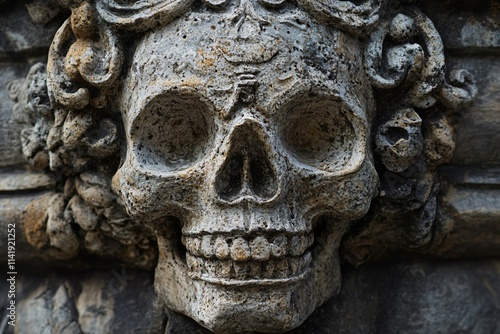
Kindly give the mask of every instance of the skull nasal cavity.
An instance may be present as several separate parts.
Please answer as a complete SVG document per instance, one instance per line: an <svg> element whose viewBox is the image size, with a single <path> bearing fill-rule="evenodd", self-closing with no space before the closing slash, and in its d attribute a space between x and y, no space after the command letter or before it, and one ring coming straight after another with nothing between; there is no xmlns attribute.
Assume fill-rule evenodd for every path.
<svg viewBox="0 0 500 334"><path fill-rule="evenodd" d="M273 197L276 193L278 188L276 175L265 147L265 143L258 136L251 126L243 125L236 129L232 136L230 148L227 154L224 162L216 177L216 190L220 199L227 201L233 201L245 196L256 197L260 199L268 199Z"/></svg>

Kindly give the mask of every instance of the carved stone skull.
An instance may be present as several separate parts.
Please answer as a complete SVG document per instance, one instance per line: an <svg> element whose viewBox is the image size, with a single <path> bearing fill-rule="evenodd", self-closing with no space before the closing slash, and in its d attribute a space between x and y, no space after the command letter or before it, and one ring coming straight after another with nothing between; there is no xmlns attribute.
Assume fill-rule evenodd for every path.
<svg viewBox="0 0 500 334"><path fill-rule="evenodd" d="M168 307L191 317L214 332L266 331L277 332L298 327L314 309L337 291L341 283L338 249L342 237L352 221L365 215L379 183L369 147L369 132L374 106L371 88L364 76L361 47L354 38L343 32L317 23L304 12L288 3L276 11L274 1L257 3L242 1L236 4L213 4L227 7L218 11L196 10L169 25L149 33L139 42L118 103L123 113L127 143L126 158L113 179L113 185L131 216L152 225L157 234L160 254L155 279L156 291Z"/></svg>

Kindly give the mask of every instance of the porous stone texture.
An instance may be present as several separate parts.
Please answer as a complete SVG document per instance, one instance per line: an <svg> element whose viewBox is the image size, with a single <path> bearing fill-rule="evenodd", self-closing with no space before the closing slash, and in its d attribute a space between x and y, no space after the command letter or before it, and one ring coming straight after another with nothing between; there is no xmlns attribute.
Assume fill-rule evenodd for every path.
<svg viewBox="0 0 500 334"><path fill-rule="evenodd" d="M496 315L500 309L497 296L499 289L498 262L493 263L488 261L475 261L422 263L418 261L387 264L371 264L358 269L344 268L343 275L342 289L338 295L321 306L299 327L285 333L292 334L315 333L325 334L330 333L424 333L428 332L445 333L498 333L500 329L500 321ZM185 334L189 333L206 334L211 333L191 320L179 314L169 314L166 333L173 334Z"/></svg>
<svg viewBox="0 0 500 334"><path fill-rule="evenodd" d="M342 288L338 295L324 303L297 329L286 332L290 334L313 333L323 334L336 333L417 333L438 332L445 333L499 333L500 321L497 316L500 309L498 298L500 291L499 261L495 260L425 261L399 261L395 263L369 264L358 269L343 267ZM40 269L38 274L26 275L18 281L19 296L22 300L18 309L19 319L16 326L17 333L31 333L35 322L37 333L137 333L160 334L207 334L211 332L187 317L170 311L165 314L153 290L153 277L147 273L129 269L117 268L112 270L102 271L94 270L76 273L60 272L55 276ZM6 285L2 282L0 293L4 293Z"/></svg>
<svg viewBox="0 0 500 334"><path fill-rule="evenodd" d="M134 333L163 334L166 323L166 315L154 291L152 283L152 275L147 272L118 267L110 270L96 270L73 273L60 271L56 274L47 270L49 268L37 267L36 272L29 268L23 268L23 272L31 274L17 277L16 286L18 304L16 316L17 320L15 328L9 326L3 327L4 333L63 333L67 334L88 333ZM2 283L2 293L7 291L6 285Z"/></svg>
<svg viewBox="0 0 500 334"><path fill-rule="evenodd" d="M498 127L498 5L481 2L475 10L464 0L453 9L445 3L434 6L430 1L283 1L277 0L199 1L35 0L17 4L0 2L6 23L0 27L0 84L0 225L16 224L18 260L33 277L19 277L17 332L76 333L204 333L268 332L355 333L500 332L498 299L500 280L497 260L466 261L458 257L500 257ZM451 30L442 23L454 18ZM484 129L487 139L475 135ZM431 262L452 257L452 262ZM412 262L413 257L430 259Z"/></svg>
<svg viewBox="0 0 500 334"><path fill-rule="evenodd" d="M372 159L366 149L373 103L367 80L351 81L349 69L362 72L360 47L343 33L326 29L310 20L300 10L289 8L282 17L272 17L254 4L243 2L237 8L218 14L209 11L195 12L147 35L140 41L124 84L119 107L123 114L128 150L124 162L113 178L113 186L133 218L152 224L158 239L160 252L156 275L156 289L169 308L187 314L214 331L223 332L256 330L281 331L296 327L328 296L338 290L340 282L337 248L349 221L362 217L367 212L378 183ZM286 23L300 19L303 28ZM185 248L180 244L181 234L185 239ZM271 244L275 250L271 259Z"/></svg>

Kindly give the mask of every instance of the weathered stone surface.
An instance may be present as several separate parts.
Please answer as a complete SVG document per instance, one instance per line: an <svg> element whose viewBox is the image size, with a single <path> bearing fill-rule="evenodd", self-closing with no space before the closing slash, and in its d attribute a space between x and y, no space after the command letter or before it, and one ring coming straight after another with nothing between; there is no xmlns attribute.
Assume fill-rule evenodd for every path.
<svg viewBox="0 0 500 334"><path fill-rule="evenodd" d="M300 326L293 332L410 332L498 332L496 293L500 274L495 261L445 263L379 264L350 270L342 261L358 266L366 262L426 256L430 258L495 257L500 256L499 166L498 35L498 6L481 1L476 4L421 1L297 1L222 1L56 1L35 1L13 4L0 1L4 22L0 33L0 135L0 226L15 222L20 264L49 263L65 268L90 270L85 274L57 273L47 282L38 277L22 278L19 314L20 333L37 328L50 333L159 332L177 333L206 331L172 311L166 326L162 306L184 313L215 332L280 332ZM155 271L154 285L162 307L152 300L152 277L134 278L113 269L122 264ZM154 317L137 321L138 300ZM98 272L96 268L111 268L111 274ZM465 303L474 295L478 302Z"/></svg>
<svg viewBox="0 0 500 334"><path fill-rule="evenodd" d="M362 333L377 332L398 333L402 332L415 333L437 332L450 333L462 332L484 334L497 333L500 327L497 315L500 310L498 298L500 285L498 261L488 260L462 261L433 262L407 261L394 264L370 264L358 269L344 268L342 290L336 298L330 300L316 310L302 326L287 333ZM97 272L74 275L66 274L57 277L25 276L19 280L19 291L24 300L19 306L19 320L16 327L17 333L31 332L27 326L34 322L39 324L40 333L136 333L210 333L188 318L172 312L167 313L168 320L156 303L151 277L143 272L116 269L110 272ZM2 282L2 294L6 284ZM27 294L38 298L26 298Z"/></svg>
<svg viewBox="0 0 500 334"><path fill-rule="evenodd" d="M42 267L39 274L21 275L17 277L17 319L15 331L9 326L6 333L35 333L70 334L83 333L87 334L104 333L134 333L163 334L166 320L164 312L159 303L153 289L151 274L129 269L118 268L108 271L82 273L48 274ZM2 293L6 292L6 284L2 282Z"/></svg>
<svg viewBox="0 0 500 334"><path fill-rule="evenodd" d="M458 261L429 263L415 262L406 262L395 264L386 264L368 265L357 270L347 269L343 272L342 290L337 297L328 301L314 312L302 326L286 333L294 334L311 333L325 334L334 333L425 333L497 333L500 329L500 321L496 315L500 310L500 305L498 299L500 283L498 273L498 262L480 261ZM193 321L178 314L169 314L166 333L172 334L197 333L210 333Z"/></svg>
<svg viewBox="0 0 500 334"><path fill-rule="evenodd" d="M54 187L56 182L55 183L54 175L40 172L29 172L16 169L14 170L8 170L0 171L0 192L18 191L27 190L33 190L46 189Z"/></svg>
<svg viewBox="0 0 500 334"><path fill-rule="evenodd" d="M344 272L343 287L338 299L332 299L319 309L298 329L290 333L367 333L371 332L390 333L424 333L428 332L445 333L497 333L500 329L500 320L495 316L500 310L498 298L500 285L498 261L468 261L452 262L427 263L417 262L405 262L397 264L387 264L369 265L356 271L348 270Z"/></svg>
<svg viewBox="0 0 500 334"><path fill-rule="evenodd" d="M21 142L19 134L22 129L28 126L25 124L21 124L13 118L12 110L15 103L10 97L14 91L18 90L19 86L14 81L26 75L25 71L30 65L21 64L15 64L10 62L5 64L0 63L0 70L2 74L0 77L0 110L3 110L0 114L0 155L2 158L0 161L0 167L4 167L18 164L26 162L22 153Z"/></svg>
<svg viewBox="0 0 500 334"><path fill-rule="evenodd" d="M54 34L60 25L61 20L57 19L58 7L51 1L44 1L36 0L29 2L26 7L21 1L11 1L0 4L0 22L3 22L0 26L0 59L7 58L18 60L22 57L36 54L40 49L47 50L51 43ZM36 22L31 21L35 17Z"/></svg>
<svg viewBox="0 0 500 334"><path fill-rule="evenodd" d="M500 9L498 2L489 0L473 1L442 1L438 2L422 0L424 1L419 1L419 5L431 18L443 37L446 48L451 52L461 54L487 54L489 53L498 55L500 50L500 37L499 33L500 27Z"/></svg>
<svg viewBox="0 0 500 334"><path fill-rule="evenodd" d="M474 105L460 112L459 127L460 131L457 132L456 141L457 148L451 163L458 165L479 165L492 166L500 164L500 137L498 129L500 128L500 121L498 118L498 112L500 104L500 98L498 92L500 88L500 79L498 73L500 73L500 62L498 57L470 58L463 59L464 58L451 58L451 63L471 70L475 77L482 79L478 82L478 88L481 93Z"/></svg>

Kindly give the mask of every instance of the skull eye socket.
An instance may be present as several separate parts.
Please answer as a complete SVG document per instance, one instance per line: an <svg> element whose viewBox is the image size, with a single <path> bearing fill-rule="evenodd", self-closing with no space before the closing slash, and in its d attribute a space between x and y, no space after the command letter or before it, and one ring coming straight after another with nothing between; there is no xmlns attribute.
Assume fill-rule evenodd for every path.
<svg viewBox="0 0 500 334"><path fill-rule="evenodd" d="M140 166L152 171L173 171L185 169L194 164L207 153L209 144L213 141L213 122L208 116L212 113L209 105L193 94L182 94L170 92L153 98L133 121L131 131L131 137L133 144L133 150Z"/></svg>
<svg viewBox="0 0 500 334"><path fill-rule="evenodd" d="M288 108L282 123L283 124L281 135L284 146L297 161L308 166L330 172L341 172L350 167L354 168L359 164L358 139L354 125L347 116L348 110L344 105L337 101L325 98L321 100L311 99L303 99L292 107Z"/></svg>

